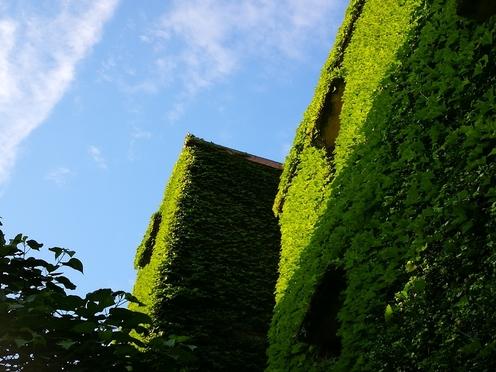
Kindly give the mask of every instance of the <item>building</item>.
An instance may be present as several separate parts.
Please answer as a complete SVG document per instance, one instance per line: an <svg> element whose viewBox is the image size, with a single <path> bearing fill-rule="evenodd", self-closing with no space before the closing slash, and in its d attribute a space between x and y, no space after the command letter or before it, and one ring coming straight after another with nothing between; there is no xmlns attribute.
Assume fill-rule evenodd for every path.
<svg viewBox="0 0 496 372"><path fill-rule="evenodd" d="M270 332L269 371L373 371L442 370L473 371L490 370L496 368L496 317L492 309L496 292L495 240L496 224L496 22L494 2L442 0L355 0L350 3L343 25L323 71L314 97L297 132L293 147L285 163L275 207L282 230L280 272L276 289L276 305Z"/></svg>
<svg viewBox="0 0 496 372"><path fill-rule="evenodd" d="M189 137L168 186L161 210L155 215L137 255L138 279L134 292L145 301L165 329L198 337L203 370L325 371L487 371L496 369L496 317L493 306L496 295L496 52L496 2L488 0L351 0L345 19L285 163L276 195L279 165L252 161L245 155ZM267 320L271 316L267 366L263 357ZM282 236L268 209L274 200L273 208Z"/></svg>
<svg viewBox="0 0 496 372"><path fill-rule="evenodd" d="M211 371L262 370L266 364L267 333L274 304L273 292L277 274L280 235L276 219L271 210L281 170L281 164L210 143L188 135L165 192L163 201L158 211L153 215L143 241L137 251L135 265L138 271L134 295L147 306L147 310L154 318L159 320L160 328L170 334L191 336L188 342L198 347L198 368Z"/></svg>

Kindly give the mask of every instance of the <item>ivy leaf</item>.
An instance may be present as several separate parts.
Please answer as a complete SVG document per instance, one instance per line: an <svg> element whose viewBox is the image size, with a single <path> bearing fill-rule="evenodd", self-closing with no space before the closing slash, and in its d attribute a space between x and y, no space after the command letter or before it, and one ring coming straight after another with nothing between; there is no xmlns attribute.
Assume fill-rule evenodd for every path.
<svg viewBox="0 0 496 372"><path fill-rule="evenodd" d="M13 341L15 341L15 343L19 348L27 344L28 342L29 341L21 338L17 338Z"/></svg>
<svg viewBox="0 0 496 372"><path fill-rule="evenodd" d="M76 342L69 340L63 340L61 341L60 341L56 344L67 350L73 345L77 343Z"/></svg>
<svg viewBox="0 0 496 372"><path fill-rule="evenodd" d="M426 286L426 282L424 278L418 278L413 282L413 286L417 292L422 291L424 290Z"/></svg>
<svg viewBox="0 0 496 372"><path fill-rule="evenodd" d="M393 309L389 303L386 307L384 316L386 321L390 321L394 313Z"/></svg>
<svg viewBox="0 0 496 372"><path fill-rule="evenodd" d="M478 352L481 348L481 344L479 340L475 340L470 343L466 345L462 348L460 349L461 353L466 354L474 354Z"/></svg>
<svg viewBox="0 0 496 372"><path fill-rule="evenodd" d="M7 304L7 307L9 311L14 310L16 310L24 308L24 305L20 303L10 303L12 304Z"/></svg>
<svg viewBox="0 0 496 372"><path fill-rule="evenodd" d="M417 267L413 261L408 261L406 265L405 266L407 272L409 273L415 271Z"/></svg>

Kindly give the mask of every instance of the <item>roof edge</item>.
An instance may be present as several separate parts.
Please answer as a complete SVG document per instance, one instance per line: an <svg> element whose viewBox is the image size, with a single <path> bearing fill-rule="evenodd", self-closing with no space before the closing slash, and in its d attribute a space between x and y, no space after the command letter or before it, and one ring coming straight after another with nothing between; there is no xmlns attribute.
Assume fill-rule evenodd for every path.
<svg viewBox="0 0 496 372"><path fill-rule="evenodd" d="M194 144L207 145L226 152L231 155L242 157L247 160L251 162L259 164L272 168L280 170L284 169L283 168L283 164L272 160L254 155L214 143L195 136L189 132L185 137L184 146L187 147Z"/></svg>

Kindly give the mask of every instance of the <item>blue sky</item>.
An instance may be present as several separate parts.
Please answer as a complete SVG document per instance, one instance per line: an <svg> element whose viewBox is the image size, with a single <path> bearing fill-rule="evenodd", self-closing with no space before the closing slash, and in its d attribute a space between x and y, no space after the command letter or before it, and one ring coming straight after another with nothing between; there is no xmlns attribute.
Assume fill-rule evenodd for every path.
<svg viewBox="0 0 496 372"><path fill-rule="evenodd" d="M60 246L76 250L85 267L85 274L71 273L79 291L84 292L102 287L130 290L134 280L133 257L151 216L161 202L165 185L188 132L219 144L282 162L289 149L297 126L312 96L319 74L343 17L347 0L212 0L149 1L115 0L73 1L62 0L34 1L12 0L0 2L0 211L7 234L22 232L48 246Z"/></svg>

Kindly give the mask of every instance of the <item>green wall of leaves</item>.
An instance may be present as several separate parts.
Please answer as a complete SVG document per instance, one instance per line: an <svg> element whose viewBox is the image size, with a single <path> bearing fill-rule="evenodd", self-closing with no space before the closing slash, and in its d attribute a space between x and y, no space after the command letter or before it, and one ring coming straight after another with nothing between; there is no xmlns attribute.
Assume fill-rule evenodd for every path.
<svg viewBox="0 0 496 372"><path fill-rule="evenodd" d="M313 100L305 114L286 162L274 209L280 219L282 246L276 294L276 305L270 332L269 371L297 371L328 370L338 371L445 370L476 371L496 369L496 318L492 306L496 291L495 217L496 213L496 47L496 16L483 23L459 17L456 13L456 0L353 0L350 5L338 38L323 71ZM316 348L301 341L298 336L316 286L330 265L345 268L347 284L344 294L344 304L338 314L342 344L341 354L334 358L318 358ZM328 92L335 78L343 78L346 84L341 115L341 128L333 154L328 154L319 137L318 121Z"/></svg>
<svg viewBox="0 0 496 372"><path fill-rule="evenodd" d="M263 370L266 364L267 333L274 304L273 293L277 276L280 236L278 225L271 209L279 180L280 170L249 161L244 156L193 137L188 136L165 192L163 202L158 212L154 215L136 256L138 275L134 290L135 296L147 305L148 311L158 323L158 328L170 334L190 336L188 343L198 346L197 353L199 370L229 371L236 370Z"/></svg>

